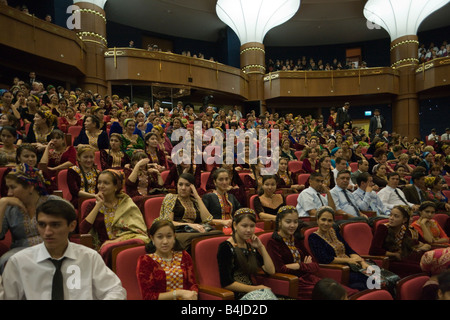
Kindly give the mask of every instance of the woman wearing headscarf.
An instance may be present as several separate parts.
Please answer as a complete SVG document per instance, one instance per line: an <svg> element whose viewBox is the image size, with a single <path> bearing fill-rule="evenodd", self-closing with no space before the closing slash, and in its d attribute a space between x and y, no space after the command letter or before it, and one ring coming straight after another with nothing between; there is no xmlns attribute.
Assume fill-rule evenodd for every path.
<svg viewBox="0 0 450 320"><path fill-rule="evenodd" d="M0 198L0 239L4 237L9 230L13 240L9 251L2 255L0 259L0 275L3 271L4 265L11 256L24 248L29 247L42 242L42 239L39 234L37 227L37 222L35 216L37 207L42 203L50 199L59 199L59 197L51 195L47 195L46 181L39 169L30 166L26 164L21 164L6 175L5 180L8 190L8 196Z"/></svg>

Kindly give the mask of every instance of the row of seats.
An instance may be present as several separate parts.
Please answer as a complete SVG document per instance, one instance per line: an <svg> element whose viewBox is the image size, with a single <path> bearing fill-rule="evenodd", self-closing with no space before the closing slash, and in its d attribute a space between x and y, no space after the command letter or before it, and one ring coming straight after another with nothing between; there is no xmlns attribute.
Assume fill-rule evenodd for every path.
<svg viewBox="0 0 450 320"><path fill-rule="evenodd" d="M231 291L221 288L218 264L216 258L219 245L230 236L212 236L195 239L192 244L192 255L196 277L199 288L199 300L234 300L234 295ZM144 245L137 246L117 248L113 254L113 270L120 278L124 287L127 291L129 300L142 300L136 276L137 259L142 255L146 254ZM298 298L298 280L295 276L283 274L276 274L272 276L265 276L261 275L256 276L256 282L270 287L275 294L293 298ZM430 277L425 274L415 274L402 279L397 284L397 300L420 300L422 286ZM328 264L330 265L320 265L318 276L332 278L344 285L348 284L350 270L348 266ZM350 297L350 300L393 300L392 294L385 290L366 290ZM373 259L383 267L388 267L388 257L376 257L361 255ZM271 231L257 235L265 246L272 235ZM315 228L308 228L305 237L317 229ZM347 240L351 231L346 230L344 233ZM358 223L359 227L364 223ZM307 243L307 237L304 242Z"/></svg>

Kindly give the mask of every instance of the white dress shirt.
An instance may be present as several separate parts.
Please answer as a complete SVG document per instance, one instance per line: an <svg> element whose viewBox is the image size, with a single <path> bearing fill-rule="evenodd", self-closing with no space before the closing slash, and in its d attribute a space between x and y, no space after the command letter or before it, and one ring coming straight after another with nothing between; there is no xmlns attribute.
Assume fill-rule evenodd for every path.
<svg viewBox="0 0 450 320"><path fill-rule="evenodd" d="M107 267L99 253L85 246L70 242L64 254L65 259L62 264L61 271L63 275L64 295L65 300L126 300L126 290L122 287L120 279ZM7 300L51 300L53 275L55 271L53 263L49 260L50 256L44 244L43 243L24 249L12 256L7 263L0 282L0 298Z"/></svg>
<svg viewBox="0 0 450 320"><path fill-rule="evenodd" d="M394 189L389 186L386 186L378 192L378 196L386 207L390 210L395 206L400 205L405 205L405 202L400 199L399 196L404 199L410 208L415 205L412 203L408 202L403 192L403 191L398 188L396 189L399 195L396 194Z"/></svg>
<svg viewBox="0 0 450 320"><path fill-rule="evenodd" d="M296 207L299 217L308 217L310 216L308 212L313 209L317 209L323 206L328 206L328 202L327 198L311 187L309 187L302 191L299 195L297 201L297 205Z"/></svg>

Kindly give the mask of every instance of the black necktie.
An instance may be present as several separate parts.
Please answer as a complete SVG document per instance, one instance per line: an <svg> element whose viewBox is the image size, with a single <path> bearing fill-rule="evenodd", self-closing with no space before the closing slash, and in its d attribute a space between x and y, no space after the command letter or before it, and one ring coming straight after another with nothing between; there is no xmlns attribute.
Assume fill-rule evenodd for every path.
<svg viewBox="0 0 450 320"><path fill-rule="evenodd" d="M348 202L355 210L357 214L357 216L360 216L360 212L356 205L351 201L347 193L347 190L343 189L342 188L343 194L344 192L345 197Z"/></svg>
<svg viewBox="0 0 450 320"><path fill-rule="evenodd" d="M64 300L64 299L63 278L61 270L61 266L64 259L65 258L59 259L61 260L50 259L50 261L54 264L55 268L55 272L53 277L52 288L52 300Z"/></svg>
<svg viewBox="0 0 450 320"><path fill-rule="evenodd" d="M322 205L323 207L324 205L324 204L322 200L321 195L318 191L317 194Z"/></svg>
<svg viewBox="0 0 450 320"><path fill-rule="evenodd" d="M405 202L405 205L409 206L406 200L402 198L398 192L397 188L396 190L395 188L394 191L396 194L400 199L404 204Z"/></svg>

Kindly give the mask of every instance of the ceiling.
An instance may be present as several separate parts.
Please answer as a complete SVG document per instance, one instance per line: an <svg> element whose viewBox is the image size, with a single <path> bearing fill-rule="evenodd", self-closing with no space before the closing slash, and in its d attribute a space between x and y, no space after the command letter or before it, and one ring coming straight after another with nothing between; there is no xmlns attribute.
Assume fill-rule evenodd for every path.
<svg viewBox="0 0 450 320"><path fill-rule="evenodd" d="M296 15L287 22L269 31L265 37L264 46L306 46L358 42L386 38L390 37L384 29L379 30L367 27L367 22L363 15L363 10L366 0L301 0L300 8ZM215 42L219 39L219 31L227 26L217 17L215 10L216 0L107 0L105 7L106 15L108 20L140 29L157 33L173 36ZM419 27L419 32L438 28L450 25L450 3L438 11L429 16Z"/></svg>

